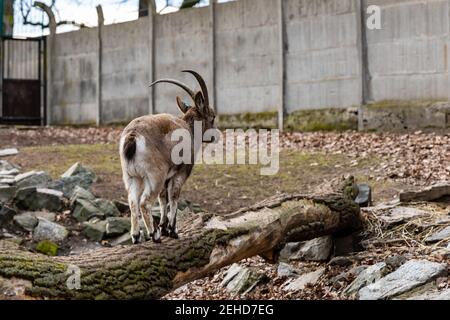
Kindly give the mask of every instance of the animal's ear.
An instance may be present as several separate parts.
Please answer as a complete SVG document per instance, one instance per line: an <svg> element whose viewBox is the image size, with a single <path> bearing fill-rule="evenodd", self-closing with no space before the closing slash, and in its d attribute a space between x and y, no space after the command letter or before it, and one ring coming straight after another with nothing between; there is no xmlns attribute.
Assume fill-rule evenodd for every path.
<svg viewBox="0 0 450 320"><path fill-rule="evenodd" d="M200 112L204 113L205 109L205 103L203 95L200 91L198 92L197 92L194 98L194 101L197 107L198 109L199 107Z"/></svg>
<svg viewBox="0 0 450 320"><path fill-rule="evenodd" d="M178 106L182 113L184 114L189 110L190 106L185 103L185 102L181 100L181 98L177 96L177 98L176 98Z"/></svg>

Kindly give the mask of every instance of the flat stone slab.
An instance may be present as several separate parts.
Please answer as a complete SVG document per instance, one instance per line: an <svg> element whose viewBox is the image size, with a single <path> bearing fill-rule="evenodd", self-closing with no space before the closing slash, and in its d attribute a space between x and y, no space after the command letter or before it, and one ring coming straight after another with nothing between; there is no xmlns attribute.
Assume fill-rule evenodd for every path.
<svg viewBox="0 0 450 320"><path fill-rule="evenodd" d="M283 288L284 291L297 291L302 290L309 284L315 284L323 274L325 272L325 268L320 268L316 270L317 271L307 273L300 276L293 281L288 283Z"/></svg>
<svg viewBox="0 0 450 320"><path fill-rule="evenodd" d="M18 150L15 148L10 148L6 149L0 149L0 157L8 156L12 156L18 154Z"/></svg>
<svg viewBox="0 0 450 320"><path fill-rule="evenodd" d="M429 212L415 208L409 207L403 207L395 207L388 210L382 214L378 216L382 221L388 225L393 225L403 223L416 218L424 217L429 215Z"/></svg>
<svg viewBox="0 0 450 320"><path fill-rule="evenodd" d="M55 242L61 242L67 238L69 233L66 228L56 223L49 221L45 219L39 218L38 223L33 232L33 239L36 241L49 240Z"/></svg>
<svg viewBox="0 0 450 320"><path fill-rule="evenodd" d="M349 286L344 289L343 294L347 296L350 296L357 293L363 287L373 283L378 280L382 278L384 274L384 270L386 269L386 263L380 262L375 264L368 267L361 272Z"/></svg>
<svg viewBox="0 0 450 320"><path fill-rule="evenodd" d="M442 264L425 260L410 260L395 271L382 278L374 283L367 286L359 290L359 300L373 300L388 299L404 293L423 285L446 273L446 264Z"/></svg>
<svg viewBox="0 0 450 320"><path fill-rule="evenodd" d="M16 189L16 187L7 185L0 185L0 202L2 202L6 203L13 199L15 195Z"/></svg>
<svg viewBox="0 0 450 320"><path fill-rule="evenodd" d="M432 201L436 200L445 196L450 196L450 184L446 183L441 183L426 188L419 191L409 191L400 193L399 198L400 202L421 201Z"/></svg>
<svg viewBox="0 0 450 320"><path fill-rule="evenodd" d="M433 234L425 239L425 242L428 243L433 243L441 241L446 239L450 239L450 226L448 226L440 231Z"/></svg>
<svg viewBox="0 0 450 320"><path fill-rule="evenodd" d="M435 291L427 292L423 294L416 296L411 297L406 300L450 300L450 289L444 289L446 290L439 291Z"/></svg>
<svg viewBox="0 0 450 320"><path fill-rule="evenodd" d="M10 164L9 162L4 160L0 160L0 171L6 171L16 169L20 169L14 165Z"/></svg>

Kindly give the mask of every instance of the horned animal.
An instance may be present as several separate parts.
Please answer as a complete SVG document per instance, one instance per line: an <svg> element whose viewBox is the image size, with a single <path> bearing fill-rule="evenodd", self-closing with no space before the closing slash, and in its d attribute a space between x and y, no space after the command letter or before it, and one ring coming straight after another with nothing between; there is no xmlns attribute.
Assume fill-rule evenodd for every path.
<svg viewBox="0 0 450 320"><path fill-rule="evenodd" d="M215 113L209 104L208 90L205 81L197 72L190 70L183 71L193 75L199 83L201 90L196 92L192 90L185 84L179 81L171 79L163 79L153 82L150 87L160 83L167 83L175 85L187 92L194 102L193 106L188 105L177 96L176 100L179 108L183 114L182 117L166 114L148 115L132 120L121 134L120 143L120 156L124 183L128 194L128 200L131 213L131 237L134 244L138 243L141 238L141 234L138 217L142 217L147 234L155 242L161 242L161 236L166 236L177 239L176 217L179 197L182 187L190 175L194 165L195 150L191 151L192 157L190 163L175 164L171 158L172 150L177 143L171 139L172 133L178 129L186 129L193 138L194 132L194 123L199 120L202 124L202 135L207 129L214 129ZM147 204L152 205L158 197L160 208L160 217L151 216Z"/></svg>

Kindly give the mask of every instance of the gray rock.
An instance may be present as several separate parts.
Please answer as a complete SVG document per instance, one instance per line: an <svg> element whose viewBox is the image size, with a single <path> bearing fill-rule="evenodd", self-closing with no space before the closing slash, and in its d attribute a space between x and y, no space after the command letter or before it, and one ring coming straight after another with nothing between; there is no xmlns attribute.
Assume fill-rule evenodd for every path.
<svg viewBox="0 0 450 320"><path fill-rule="evenodd" d="M0 204L0 226L6 225L6 224L10 222L17 213L15 210L1 203Z"/></svg>
<svg viewBox="0 0 450 320"><path fill-rule="evenodd" d="M125 233L130 231L131 227L131 223L129 218L117 217L110 217L106 219L106 235L111 237L121 235Z"/></svg>
<svg viewBox="0 0 450 320"><path fill-rule="evenodd" d="M283 286L283 290L286 291L297 291L302 290L309 284L313 285L314 284L318 281L325 271L325 268L320 268L316 270L317 271L307 273L300 276L294 280L293 281L289 281L284 285Z"/></svg>
<svg viewBox="0 0 450 320"><path fill-rule="evenodd" d="M254 289L261 279L261 275L249 268L241 268L239 272L230 280L226 286L226 289L230 292L236 295L239 294L245 294L249 292Z"/></svg>
<svg viewBox="0 0 450 320"><path fill-rule="evenodd" d="M450 183L440 183L435 185L427 187L425 189L418 191L413 191L403 192L399 194L399 199L401 202L420 201L433 201L448 195L450 195Z"/></svg>
<svg viewBox="0 0 450 320"><path fill-rule="evenodd" d="M91 170L83 166L78 162L77 162L68 169L65 173L61 175L61 178L71 177L75 176L80 175L90 176L94 181L95 177L95 173Z"/></svg>
<svg viewBox="0 0 450 320"><path fill-rule="evenodd" d="M387 266L394 270L398 268L402 265L407 262L407 258L405 256L401 255L395 255L388 257L385 261Z"/></svg>
<svg viewBox="0 0 450 320"><path fill-rule="evenodd" d="M131 236L130 233L126 233L114 239L110 242L112 246L123 245L128 245L132 244Z"/></svg>
<svg viewBox="0 0 450 320"><path fill-rule="evenodd" d="M240 272L243 270L243 267L236 263L233 263L227 271L226 270L225 276L221 283L222 288L223 287L226 287L231 280Z"/></svg>
<svg viewBox="0 0 450 320"><path fill-rule="evenodd" d="M55 222L56 218L56 214L49 212L25 212L14 216L13 221L19 226L28 231L33 231L33 230L37 225L40 217L41 218L51 222Z"/></svg>
<svg viewBox="0 0 450 320"><path fill-rule="evenodd" d="M280 252L279 257L279 261L288 262L290 261L290 257L296 253L299 248L302 244L301 242L289 242L288 244L287 242Z"/></svg>
<svg viewBox="0 0 450 320"><path fill-rule="evenodd" d="M47 187L50 182L51 182L51 178L46 172L42 171L31 171L15 176L15 183L18 189L29 187Z"/></svg>
<svg viewBox="0 0 450 320"><path fill-rule="evenodd" d="M0 202L2 202L6 203L10 201L14 198L17 188L14 186L0 185Z"/></svg>
<svg viewBox="0 0 450 320"><path fill-rule="evenodd" d="M0 178L0 185L4 185L11 186L15 184L15 182L14 178Z"/></svg>
<svg viewBox="0 0 450 320"><path fill-rule="evenodd" d="M39 218L45 219L51 222L55 222L56 220L56 214L52 212L40 211L38 212L33 212L36 217Z"/></svg>
<svg viewBox="0 0 450 320"><path fill-rule="evenodd" d="M17 170L20 169L16 166L9 163L8 161L4 160L0 160L0 171L5 171L17 169Z"/></svg>
<svg viewBox="0 0 450 320"><path fill-rule="evenodd" d="M0 149L0 157L9 156L15 155L18 154L18 150L15 148L10 148L6 149Z"/></svg>
<svg viewBox="0 0 450 320"><path fill-rule="evenodd" d="M367 286L359 290L359 300L375 300L391 298L404 293L429 282L446 273L446 264L441 264L424 260L410 260L395 271L382 278L374 283Z"/></svg>
<svg viewBox="0 0 450 320"><path fill-rule="evenodd" d="M291 276L299 275L299 272L289 264L282 262L280 262L277 269L277 275L280 277L293 277Z"/></svg>
<svg viewBox="0 0 450 320"><path fill-rule="evenodd" d="M82 222L86 221L94 217L104 218L104 213L100 211L100 210L92 201L84 199L77 199L74 204L74 207L72 211L72 215L77 221Z"/></svg>
<svg viewBox="0 0 450 320"><path fill-rule="evenodd" d="M322 261L326 261L330 256L333 246L333 241L331 236L326 236L318 238L308 241L304 242L300 245L298 249L289 259L290 260Z"/></svg>
<svg viewBox="0 0 450 320"><path fill-rule="evenodd" d="M433 243L441 241L446 239L450 239L450 226L448 226L440 231L433 234L425 239L425 242L428 243Z"/></svg>
<svg viewBox="0 0 450 320"><path fill-rule="evenodd" d="M69 234L68 230L64 227L56 223L40 218L39 217L38 223L33 232L33 239L36 241L49 240L54 242L59 243L63 241L67 238Z"/></svg>
<svg viewBox="0 0 450 320"><path fill-rule="evenodd" d="M96 207L107 217L119 216L120 214L119 210L116 207L113 202L105 199L95 199L93 202Z"/></svg>
<svg viewBox="0 0 450 320"><path fill-rule="evenodd" d="M70 205L73 206L78 199L91 200L91 201L95 200L95 197L90 191L83 188L79 186L76 186L70 198Z"/></svg>
<svg viewBox="0 0 450 320"><path fill-rule="evenodd" d="M385 224L389 226L404 223L408 221L416 218L428 216L430 214L426 211L410 207L395 207L380 215L379 217Z"/></svg>
<svg viewBox="0 0 450 320"><path fill-rule="evenodd" d="M346 280L350 277L354 278L358 276L368 267L364 265L360 265L352 268L348 271L342 273L330 279L330 282L334 284L336 284L341 281Z"/></svg>
<svg viewBox="0 0 450 320"><path fill-rule="evenodd" d="M32 212L26 212L17 215L13 217L14 222L18 225L24 229L28 231L33 231L35 227L36 227L38 223L38 219L34 213Z"/></svg>
<svg viewBox="0 0 450 320"><path fill-rule="evenodd" d="M353 264L353 260L351 258L344 256L339 256L331 259L328 264L331 266L338 266L345 267L349 266Z"/></svg>
<svg viewBox="0 0 450 320"><path fill-rule="evenodd" d="M450 300L450 289L446 289L441 291L434 290L430 292L426 292L426 293L408 298L408 300Z"/></svg>
<svg viewBox="0 0 450 320"><path fill-rule="evenodd" d="M351 296L356 294L360 289L366 286L375 282L383 277L386 271L386 263L380 262L366 268L361 272L351 284L344 289L343 294L347 296Z"/></svg>
<svg viewBox="0 0 450 320"><path fill-rule="evenodd" d="M63 206L63 193L55 190L47 189L38 189L35 187L26 187L18 190L15 197L14 202L16 206L20 209L25 210L35 211L45 209L49 211L57 212L61 210Z"/></svg>
<svg viewBox="0 0 450 320"><path fill-rule="evenodd" d="M72 213L72 216L80 222L86 221L94 217L102 218L114 216L118 216L121 214L111 201L104 199L96 199L92 200L79 197L74 202Z"/></svg>
<svg viewBox="0 0 450 320"><path fill-rule="evenodd" d="M49 188L55 189L63 192L65 197L70 198L72 197L77 187L80 187L84 189L89 190L94 180L88 176L87 177L82 175L75 175L77 176L65 177L53 182L49 185Z"/></svg>
<svg viewBox="0 0 450 320"><path fill-rule="evenodd" d="M93 221L91 222L84 222L84 228L82 232L83 235L92 240L97 242L101 241L104 237L106 233L106 221Z"/></svg>
<svg viewBox="0 0 450 320"><path fill-rule="evenodd" d="M21 172L18 169L14 168L13 169L7 170L0 170L0 176L7 176L11 177L15 178L13 177L17 175Z"/></svg>
<svg viewBox="0 0 450 320"><path fill-rule="evenodd" d="M354 201L361 207L366 207L371 206L372 200L372 195L371 188L369 185L365 184L359 184L357 185L358 189L358 194L355 200Z"/></svg>

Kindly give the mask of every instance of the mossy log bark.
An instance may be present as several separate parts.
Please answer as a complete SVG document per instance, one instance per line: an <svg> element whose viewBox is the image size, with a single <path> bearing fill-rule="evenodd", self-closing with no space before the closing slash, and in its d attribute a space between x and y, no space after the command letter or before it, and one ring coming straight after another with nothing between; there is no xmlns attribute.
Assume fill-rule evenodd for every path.
<svg viewBox="0 0 450 320"><path fill-rule="evenodd" d="M134 245L98 249L75 256L51 257L29 252L10 242L0 240L0 296L18 299L24 298L75 299L156 299L189 282L212 274L222 267L249 257L260 255L268 259L274 259L282 242L307 240L327 234L350 232L360 227L360 209L353 201L342 195L334 194L325 196L288 195L269 199L256 205L225 216L216 216L201 214L194 215L185 220L180 229L180 240L166 239L160 244L150 242ZM73 268L80 270L80 287L76 289L66 283L74 279Z"/></svg>

